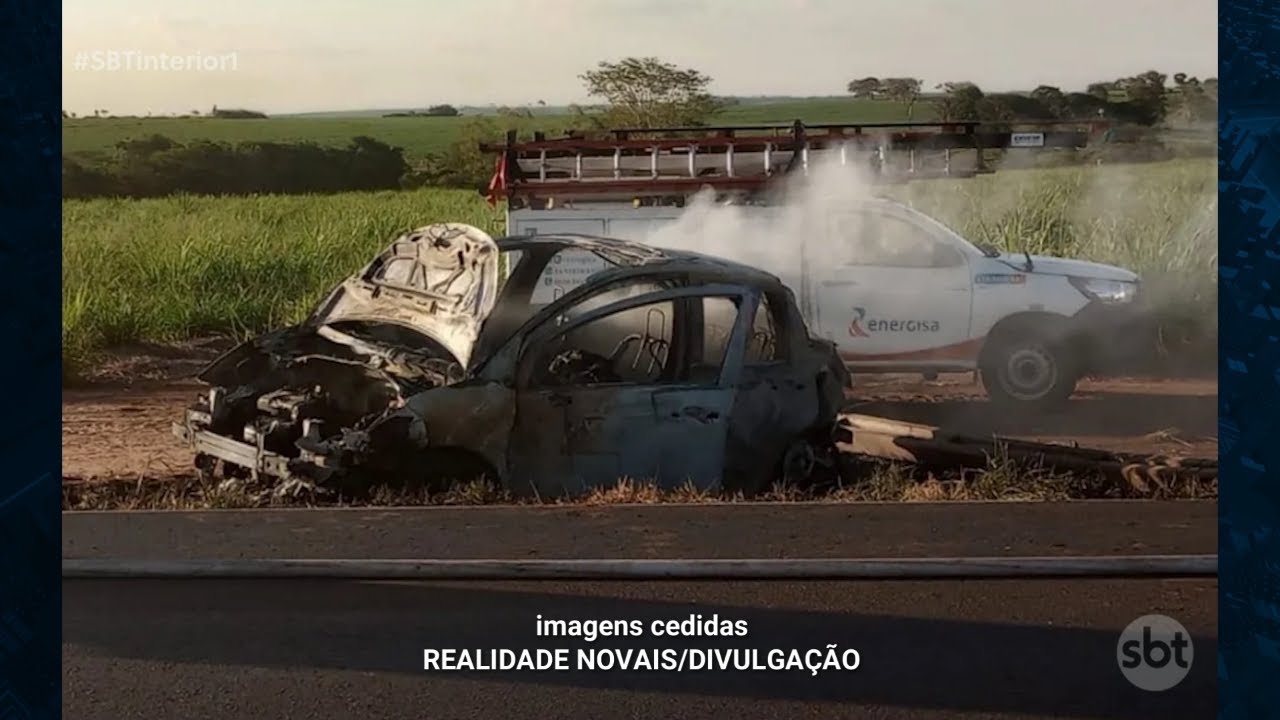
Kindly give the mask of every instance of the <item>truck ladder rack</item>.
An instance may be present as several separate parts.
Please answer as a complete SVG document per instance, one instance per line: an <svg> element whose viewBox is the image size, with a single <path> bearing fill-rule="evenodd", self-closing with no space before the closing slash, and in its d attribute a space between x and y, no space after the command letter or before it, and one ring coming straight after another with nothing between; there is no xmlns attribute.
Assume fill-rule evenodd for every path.
<svg viewBox="0 0 1280 720"><path fill-rule="evenodd" d="M532 140L522 141L510 130L502 144L481 143L480 151L499 155L488 193L492 202L499 194L518 204L581 200L631 200L639 204L642 198L687 196L710 187L723 194L751 196L769 186L777 176L795 172L806 174L814 163L828 159L843 165L862 163L881 181L890 182L931 177L967 177L992 171L983 159L985 150L1082 148L1099 138L1110 128L1106 122L1090 120L1037 123L1027 130L1028 122L996 126L974 122L822 124L763 125L642 129L622 128L587 134L572 131L554 139L535 131ZM972 166L958 166L953 161L953 151L975 151Z"/></svg>

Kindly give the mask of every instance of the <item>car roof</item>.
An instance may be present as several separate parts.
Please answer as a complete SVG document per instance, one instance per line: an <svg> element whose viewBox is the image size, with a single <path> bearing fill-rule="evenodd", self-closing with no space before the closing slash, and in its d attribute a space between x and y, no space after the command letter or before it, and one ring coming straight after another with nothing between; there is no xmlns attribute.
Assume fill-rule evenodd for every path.
<svg viewBox="0 0 1280 720"><path fill-rule="evenodd" d="M556 233L504 237L496 240L501 251L516 251L537 246L554 246L598 252L617 263L617 267L602 271L592 276L585 284L592 285L635 276L684 272L694 272L713 280L741 284L765 286L778 286L783 284L778 277L759 268L710 255L689 251L657 247L621 239L573 233Z"/></svg>

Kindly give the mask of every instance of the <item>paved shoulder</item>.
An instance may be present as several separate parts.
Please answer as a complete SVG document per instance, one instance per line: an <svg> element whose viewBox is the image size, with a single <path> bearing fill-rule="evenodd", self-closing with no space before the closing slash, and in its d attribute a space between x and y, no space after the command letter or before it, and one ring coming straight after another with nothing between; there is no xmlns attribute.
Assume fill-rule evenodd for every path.
<svg viewBox="0 0 1280 720"><path fill-rule="evenodd" d="M802 505L798 504L672 505L594 507L496 507L385 509L254 510L242 511L63 513L63 556L70 558L119 557L141 559L233 558L439 558L443 559L630 558L914 557L1032 555L1208 554L1216 552L1217 508L1215 501L1145 502L1101 501L1073 503L990 503Z"/></svg>

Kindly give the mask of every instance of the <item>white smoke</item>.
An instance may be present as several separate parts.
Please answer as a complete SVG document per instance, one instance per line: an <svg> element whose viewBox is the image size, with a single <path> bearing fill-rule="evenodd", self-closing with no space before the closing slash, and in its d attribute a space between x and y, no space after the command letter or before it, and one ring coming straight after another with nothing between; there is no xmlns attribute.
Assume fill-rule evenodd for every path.
<svg viewBox="0 0 1280 720"><path fill-rule="evenodd" d="M771 272L798 292L801 251L839 265L845 262L852 247L846 240L855 237L847 223L856 221L854 214L863 203L875 197L873 180L869 171L860 166L843 165L833 160L811 162L808 174L787 175L780 189L783 200L773 206L733 205L718 202L714 191L705 191L692 198L679 218L652 231L643 241L647 244L723 257ZM841 232L831 232L839 224Z"/></svg>

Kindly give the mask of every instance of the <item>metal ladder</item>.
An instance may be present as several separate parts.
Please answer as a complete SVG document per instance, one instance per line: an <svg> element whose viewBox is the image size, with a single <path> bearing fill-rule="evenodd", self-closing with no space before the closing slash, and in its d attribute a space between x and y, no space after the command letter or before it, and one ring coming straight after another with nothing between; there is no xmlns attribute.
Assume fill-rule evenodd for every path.
<svg viewBox="0 0 1280 720"><path fill-rule="evenodd" d="M987 150L1010 148L1078 148L1090 143L1101 123L1078 121L1045 122L1030 131L986 126L976 122L953 122L805 125L798 121L787 125L637 129L610 130L591 137L572 131L550 140L544 132L534 132L532 141L520 142L515 131L508 131L504 144L481 143L481 151L502 153L511 175L508 192L548 192L566 195L581 193L689 193L706 183L729 192L752 192L779 175L790 173L810 174L817 152L845 167L865 157L878 180L893 182L929 177L967 177L992 171L984 155ZM957 168L953 162L953 151L975 152L974 161ZM1049 129L1057 125L1088 125L1088 131ZM920 151L928 153L922 166Z"/></svg>

